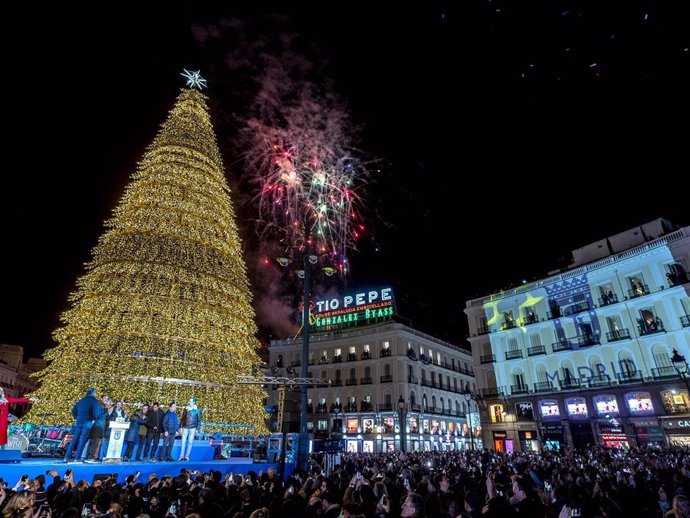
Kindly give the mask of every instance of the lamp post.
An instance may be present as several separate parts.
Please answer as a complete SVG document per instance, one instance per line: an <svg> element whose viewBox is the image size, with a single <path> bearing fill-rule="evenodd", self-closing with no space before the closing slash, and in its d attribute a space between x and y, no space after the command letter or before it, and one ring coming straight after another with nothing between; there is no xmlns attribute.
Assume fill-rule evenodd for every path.
<svg viewBox="0 0 690 518"><path fill-rule="evenodd" d="M406 404L404 399L401 394L398 401L398 408L400 428L400 434L401 442L400 444L401 448L401 452L406 453L406 425L405 420L406 408Z"/></svg>
<svg viewBox="0 0 690 518"><path fill-rule="evenodd" d="M474 442L474 434L472 426L471 415L472 410L471 407L471 401L476 401L477 396L471 393L467 385L463 393L463 396L468 404L468 411L467 415L469 431L471 446L472 451L475 449Z"/></svg>
<svg viewBox="0 0 690 518"><path fill-rule="evenodd" d="M671 359L673 366L678 373L680 378L684 380L689 396L690 394L690 385L686 376L688 372L689 367L684 356L679 354L677 350L673 348L673 355Z"/></svg>

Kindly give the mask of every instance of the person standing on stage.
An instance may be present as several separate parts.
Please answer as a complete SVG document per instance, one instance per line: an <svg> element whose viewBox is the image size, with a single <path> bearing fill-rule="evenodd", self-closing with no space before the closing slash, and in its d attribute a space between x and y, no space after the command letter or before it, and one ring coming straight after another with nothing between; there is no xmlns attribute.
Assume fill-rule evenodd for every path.
<svg viewBox="0 0 690 518"><path fill-rule="evenodd" d="M159 458L162 461L173 461L172 455L172 450L176 435L179 429L179 420L176 411L176 404L174 401L169 404L169 410L164 415L162 421L162 426L163 442L160 453Z"/></svg>
<svg viewBox="0 0 690 518"><path fill-rule="evenodd" d="M159 402L154 402L147 415L146 425L147 429L146 438L143 453L143 460L146 461L147 459L152 462L156 462L156 452L158 448L162 428L163 410L159 408Z"/></svg>
<svg viewBox="0 0 690 518"><path fill-rule="evenodd" d="M183 412L181 422L182 429L181 438L181 448L179 461L188 461L193 445L195 434L200 430L201 424L201 412L198 408L196 399L192 397ZM185 443L187 447L185 454Z"/></svg>
<svg viewBox="0 0 690 518"><path fill-rule="evenodd" d="M4 449L7 442L8 436L7 432L8 428L9 406L10 403L26 403L39 401L37 398L18 398L6 397L4 393L4 389L0 386L0 449Z"/></svg>
<svg viewBox="0 0 690 518"><path fill-rule="evenodd" d="M106 424L107 415L110 409L112 401L109 396L103 395L101 398L101 413L91 429L89 436L89 444L87 449L86 462L98 462L100 459L100 447L104 436L104 432Z"/></svg>
<svg viewBox="0 0 690 518"><path fill-rule="evenodd" d="M99 419L103 410L99 402L96 398L96 388L89 388L86 392L86 396L75 403L72 409L72 414L75 419L75 425L73 428L73 437L67 448L64 460L67 464L76 445L75 461L79 462L92 428L96 420Z"/></svg>

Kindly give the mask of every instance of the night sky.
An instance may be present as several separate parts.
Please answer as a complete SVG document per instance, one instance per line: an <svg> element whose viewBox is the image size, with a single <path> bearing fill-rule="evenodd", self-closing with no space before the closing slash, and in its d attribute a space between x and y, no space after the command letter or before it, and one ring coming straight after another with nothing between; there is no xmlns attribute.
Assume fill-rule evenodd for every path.
<svg viewBox="0 0 690 518"><path fill-rule="evenodd" d="M43 8L13 6L7 17L14 31L4 36L8 55L4 117L6 141L2 204L3 237L0 342L22 345L33 355L53 344L51 334L86 261L138 161L168 113L182 84L181 68L200 69L208 79L213 118L231 185L238 185L230 140L236 128L232 114L242 109L243 80L225 61L243 49L228 29L240 18L248 29L245 40L293 31L308 56L327 61L323 76L333 80L336 92L348 102L354 120L364 127L359 147L380 160L367 195L370 234L353 256L350 286L393 285L400 313L425 332L461 344L467 332L463 309L465 300L537 277L561 264L573 248L660 216L688 225L688 144L690 140L690 19L684 2L600 2L470 0L388 9L352 2L271 11L232 5L210 8L176 2L160 3L157 10L128 2L114 4L110 12L84 12L65 4ZM240 220L242 231L251 234L250 223Z"/></svg>

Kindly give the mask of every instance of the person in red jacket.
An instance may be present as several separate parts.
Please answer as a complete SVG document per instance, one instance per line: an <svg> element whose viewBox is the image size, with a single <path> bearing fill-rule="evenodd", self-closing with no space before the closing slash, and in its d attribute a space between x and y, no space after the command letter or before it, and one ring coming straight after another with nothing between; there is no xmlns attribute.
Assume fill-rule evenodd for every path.
<svg viewBox="0 0 690 518"><path fill-rule="evenodd" d="M37 401L37 398L18 398L6 397L4 393L4 389L0 386L0 449L3 449L7 442L8 437L7 433L8 427L9 405L11 403L27 403Z"/></svg>

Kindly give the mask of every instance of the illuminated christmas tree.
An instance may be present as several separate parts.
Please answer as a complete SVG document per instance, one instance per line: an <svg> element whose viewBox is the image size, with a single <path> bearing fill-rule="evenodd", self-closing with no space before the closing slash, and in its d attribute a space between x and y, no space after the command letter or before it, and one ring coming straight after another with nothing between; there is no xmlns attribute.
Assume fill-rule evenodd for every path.
<svg viewBox="0 0 690 518"><path fill-rule="evenodd" d="M53 334L58 345L44 354L50 365L38 374L42 386L32 395L40 398L26 418L36 422L38 413L51 413L50 421L72 424L71 406L91 386L115 399L124 399L130 411L143 402L159 401L166 405L173 400L183 406L192 395L198 399L204 422L252 424L256 433L265 433L263 393L258 387L236 385L236 376L251 374L260 363L251 297L233 208L204 94L192 89L181 91L174 108L140 163L93 253L93 258L70 298L73 306L62 315L63 326Z"/></svg>

